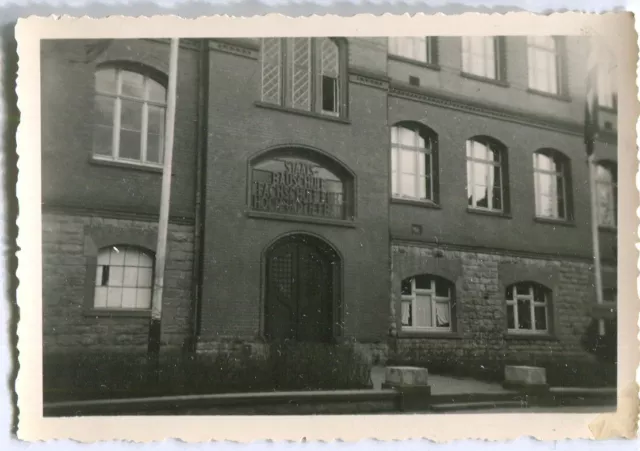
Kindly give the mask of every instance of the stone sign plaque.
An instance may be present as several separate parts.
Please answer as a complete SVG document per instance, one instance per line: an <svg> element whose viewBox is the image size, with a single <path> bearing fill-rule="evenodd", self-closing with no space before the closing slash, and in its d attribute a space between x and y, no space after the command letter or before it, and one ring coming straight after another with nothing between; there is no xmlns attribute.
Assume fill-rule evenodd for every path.
<svg viewBox="0 0 640 451"><path fill-rule="evenodd" d="M252 170L251 203L251 210L284 214L319 217L335 219L345 219L344 186L342 181L330 171L308 160L288 158L274 158L255 165Z"/></svg>

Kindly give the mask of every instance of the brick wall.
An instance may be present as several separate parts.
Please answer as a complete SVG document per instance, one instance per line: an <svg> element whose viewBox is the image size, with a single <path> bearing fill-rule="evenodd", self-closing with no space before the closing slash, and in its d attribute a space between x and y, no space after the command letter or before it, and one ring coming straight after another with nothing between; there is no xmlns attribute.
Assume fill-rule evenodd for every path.
<svg viewBox="0 0 640 451"><path fill-rule="evenodd" d="M41 53L42 125L42 201L48 205L61 205L66 207L87 208L151 214L157 214L160 198L162 173L157 169L138 166L115 166L91 160L93 144L93 119L95 88L94 73L100 64L120 61L140 63L168 76L169 47L167 43L145 40L114 40L109 48L94 60L87 60L86 45L92 41L80 40L42 41ZM174 141L171 216L193 219L195 191L197 94L198 86L197 51L182 46L179 54L175 137Z"/></svg>
<svg viewBox="0 0 640 451"><path fill-rule="evenodd" d="M439 359L482 364L513 359L532 363L536 359L557 358L587 360L592 358L582 347L580 341L590 321L588 313L595 300L591 265L583 261L550 259L447 249L396 243L392 247L392 288L390 309L392 316L391 329L393 338L390 343L392 358L401 360L422 359ZM459 262L452 273L458 272L455 292L457 329L451 334L444 334L441 339L436 334L410 335L401 331L399 321L400 284L402 279L423 273L442 272L439 268L453 267L446 262ZM551 333L547 336L514 336L507 333L505 286L514 281L540 280L552 289L551 318ZM517 275L508 269L512 267L518 268Z"/></svg>
<svg viewBox="0 0 640 451"><path fill-rule="evenodd" d="M367 340L384 339L387 332L389 279L388 214L388 131L386 127L386 91L352 83L349 87L349 122L306 116L275 108L265 108L255 104L260 98L260 65L258 60L219 52L212 52L210 70L212 82L224 85L227 89L211 89L208 115L211 134L209 141L204 242L202 332L203 340L215 340L226 337L253 339L262 335L263 251L282 235L298 232L313 234L332 244L342 259L342 269L345 334ZM355 174L357 215L354 227L247 217L248 164L253 157L261 152L279 146L306 146L329 155ZM367 283L363 283L363 274L367 274Z"/></svg>
<svg viewBox="0 0 640 451"><path fill-rule="evenodd" d="M45 352L72 350L80 348L88 349L121 348L147 348L149 316L128 317L120 316L96 316L87 311L85 304L86 295L85 280L87 273L87 231L91 229L117 229L121 236L133 232L149 232L153 235L157 233L156 223L109 218L44 213L43 218L43 331ZM191 279L193 259L193 226L172 224L169 228L163 309L162 339L164 344L170 346L182 346L189 333L189 324L191 312Z"/></svg>

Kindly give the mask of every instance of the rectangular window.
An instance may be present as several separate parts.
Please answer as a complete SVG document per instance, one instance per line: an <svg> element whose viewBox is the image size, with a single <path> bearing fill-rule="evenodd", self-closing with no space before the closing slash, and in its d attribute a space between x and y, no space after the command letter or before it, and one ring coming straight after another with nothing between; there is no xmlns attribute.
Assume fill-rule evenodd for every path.
<svg viewBox="0 0 640 451"><path fill-rule="evenodd" d="M303 111L309 111L324 115L337 116L344 113L342 106L344 85L341 75L341 48L336 40L329 38L266 38L262 40L261 62L262 70L261 101Z"/></svg>
<svg viewBox="0 0 640 451"><path fill-rule="evenodd" d="M388 37L388 48L389 54L403 58L434 65L438 64L437 53L437 37Z"/></svg>
<svg viewBox="0 0 640 451"><path fill-rule="evenodd" d="M452 330L452 294L450 286L443 280L428 276L417 276L413 278L405 279L402 283L401 306L401 324L405 329Z"/></svg>
<svg viewBox="0 0 640 451"><path fill-rule="evenodd" d="M506 292L506 301L507 327L510 332L543 333L548 333L548 294L544 291L543 287L532 283L521 283L509 287Z"/></svg>
<svg viewBox="0 0 640 451"><path fill-rule="evenodd" d="M469 74L491 79L500 79L501 67L501 52L498 46L500 41L498 37L484 36L464 36L462 39L462 71Z"/></svg>
<svg viewBox="0 0 640 451"><path fill-rule="evenodd" d="M559 49L558 41L555 37L547 36L528 36L528 69L529 87L535 90L552 94L560 94L561 56Z"/></svg>

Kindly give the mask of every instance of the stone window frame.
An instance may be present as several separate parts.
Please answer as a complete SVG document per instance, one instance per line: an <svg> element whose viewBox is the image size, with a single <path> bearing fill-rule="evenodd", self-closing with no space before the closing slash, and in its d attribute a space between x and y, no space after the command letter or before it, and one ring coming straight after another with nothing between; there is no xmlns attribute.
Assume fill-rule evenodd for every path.
<svg viewBox="0 0 640 451"><path fill-rule="evenodd" d="M555 309L554 295L560 291L560 285L557 271L551 268L537 267L530 265L518 263L498 263L498 288L499 292L503 298L504 319L503 324L503 328L506 338L532 338L555 339L556 328L555 319L556 318ZM510 330L508 327L507 306L506 292L507 288L517 284L526 282L535 283L545 288L548 294L547 303L547 330L543 332L535 332L527 330L521 331Z"/></svg>
<svg viewBox="0 0 640 451"><path fill-rule="evenodd" d="M392 272L392 299L394 304L396 333L398 338L462 338L463 334L460 310L460 295L464 290L464 281L462 267L462 261L458 259L441 259L435 258L420 259L418 263L406 265L400 263L396 266L397 270ZM451 328L447 330L439 330L434 328L424 329L407 328L402 326L401 309L402 300L401 289L402 281L418 275L429 275L439 277L448 281L451 285Z"/></svg>
<svg viewBox="0 0 640 451"><path fill-rule="evenodd" d="M494 137L477 135L469 138L466 142L467 182L468 210L497 213L510 214L510 209L509 168L508 147ZM491 207L493 196L488 199L488 207L483 207L477 206L477 201L475 198L473 188L475 187L474 172L469 170L476 165L493 165L500 174L500 201L501 207L497 208ZM497 162L489 160L480 159L470 154L470 147L472 143L477 143L486 147L500 156ZM469 196L469 186L471 183L472 189L471 196ZM471 204L468 203L471 199Z"/></svg>
<svg viewBox="0 0 640 451"><path fill-rule="evenodd" d="M115 102L113 114L112 133L112 153L108 155L96 153L92 148L92 161L99 163L123 164L128 166L144 168L162 169L164 157L164 122L166 113L167 75L157 69L142 63L123 60L108 60L97 65L94 71L94 114L97 107L97 98L102 97L113 98ZM131 101L142 105L140 139L140 158L136 160L120 157L119 152L121 121L121 105L123 100ZM116 92L99 92L97 85L97 73L106 70L116 70L116 77L121 72L136 74L142 76L145 84L145 97L141 98L122 94L120 77L117 78ZM147 135L148 131L149 107L161 108L163 112L161 126L161 131L159 135L160 155L160 162L146 161L145 157L148 149ZM164 88L165 102L160 102L149 99L148 80ZM95 147L95 130L93 134L94 145ZM92 120L93 128L97 126Z"/></svg>
<svg viewBox="0 0 640 451"><path fill-rule="evenodd" d="M95 308L94 303L98 252L105 247L117 245L133 247L145 252L155 259L155 249L157 242L157 232L149 229L138 229L104 225L102 226L85 226L84 233L84 251L86 272L85 277L84 312L85 316L98 317L150 317L151 309L117 309Z"/></svg>
<svg viewBox="0 0 640 451"><path fill-rule="evenodd" d="M346 39L331 37L292 37L288 38L263 38L260 43L260 68L261 72L260 89L260 104L274 106L294 112L328 118L343 119L348 119L348 44ZM329 39L337 48L337 67L335 91L337 111L324 110L322 105L323 101L322 81L322 39ZM296 49L295 43L306 39L308 56L307 67L308 85L306 89L308 94L308 107L302 107L294 105L293 91L294 75L293 67L294 55ZM270 75L278 90L272 95L265 95L266 77ZM276 57L270 66L265 57L268 40L270 54Z"/></svg>
<svg viewBox="0 0 640 451"><path fill-rule="evenodd" d="M439 206L439 167L438 134L432 129L423 123L415 121L399 121L392 125L389 136L390 142L390 152L389 156L390 166L389 182L390 186L390 194L392 201L417 203L429 206ZM414 169L416 172L414 175L416 186L420 183L420 176L417 167L419 163L417 156L421 153L425 154L425 163L429 161L430 169L429 174L425 173L425 184L428 178L430 194L423 199L418 197L403 195L394 191L401 191L394 186L394 172L397 173L395 180L397 184L401 184L401 173L402 169L401 164L400 150L411 151L416 153L415 165ZM404 145L399 142L394 142L394 129L404 128L411 131L425 140L425 147ZM395 150L396 170L393 170L394 162L394 152Z"/></svg>

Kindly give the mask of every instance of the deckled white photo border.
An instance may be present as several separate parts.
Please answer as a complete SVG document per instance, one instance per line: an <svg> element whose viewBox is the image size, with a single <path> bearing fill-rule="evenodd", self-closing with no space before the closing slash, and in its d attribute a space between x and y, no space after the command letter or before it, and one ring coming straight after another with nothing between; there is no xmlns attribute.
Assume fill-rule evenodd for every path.
<svg viewBox="0 0 640 451"><path fill-rule="evenodd" d="M354 441L366 439L393 440L424 438L439 442L464 439L510 440L523 436L552 440L634 435L638 415L638 392L635 380L638 363L638 297L636 287L638 260L635 244L637 240L637 191L633 188L637 165L636 128L638 113L637 90L635 85L638 50L632 15L628 13L593 15L577 13L558 13L548 16L519 13L485 15L468 13L460 15L375 16L363 14L348 18L335 16L292 18L274 14L249 18L213 17L185 19L174 16L159 16L151 18L112 17L105 19L75 18L31 18L19 20L16 31L19 59L17 91L21 121L18 131L18 173L17 195L19 200L18 271L19 284L17 295L20 312L18 343L20 367L16 385L19 413L18 438L29 441L59 439L71 439L87 442L103 440L127 440L143 442L177 438L190 442L229 440L238 442L295 440ZM541 34L570 35L595 34L605 38L618 55L620 80L619 119L619 192L627 195L620 198L618 238L619 251L619 334L618 411L610 414L545 414L541 413L341 416L249 417L108 417L42 418L42 304L40 109L40 39L71 38L130 38L282 36L285 30L287 36L344 36L425 35L425 29L431 35L523 35Z"/></svg>

